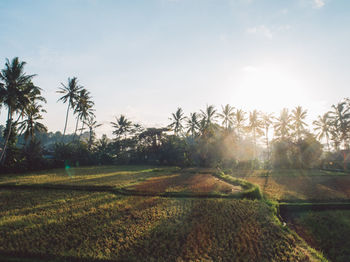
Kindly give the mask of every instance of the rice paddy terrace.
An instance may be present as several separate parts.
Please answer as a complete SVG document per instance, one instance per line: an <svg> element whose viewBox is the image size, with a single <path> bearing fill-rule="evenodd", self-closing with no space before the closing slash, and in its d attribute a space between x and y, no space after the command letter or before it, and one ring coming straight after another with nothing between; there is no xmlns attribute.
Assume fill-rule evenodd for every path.
<svg viewBox="0 0 350 262"><path fill-rule="evenodd" d="M0 176L0 256L13 261L202 261L328 261L325 257L312 247L327 254L332 254L331 243L324 246L315 240L316 233L310 231L308 225L312 224L312 219L301 215L310 213L305 210L283 218L282 223L278 218L278 206L261 198L255 185L237 177L244 177L237 174L224 174L211 169L181 169L174 167L123 166L101 166L97 167L69 168L26 174L10 174ZM260 174L245 173L245 179L259 184L262 191L265 187L259 180L264 181ZM268 195L265 188L265 194L274 199L283 199L291 192ZM346 189L328 197L339 200L341 196L346 201ZM302 200L310 197L301 190L296 193ZM336 228L346 227L346 222L341 222ZM344 250L342 257L348 258L348 254ZM287 192L287 185L280 190ZM344 221L349 218L346 213ZM274 179L279 181L277 174Z"/></svg>

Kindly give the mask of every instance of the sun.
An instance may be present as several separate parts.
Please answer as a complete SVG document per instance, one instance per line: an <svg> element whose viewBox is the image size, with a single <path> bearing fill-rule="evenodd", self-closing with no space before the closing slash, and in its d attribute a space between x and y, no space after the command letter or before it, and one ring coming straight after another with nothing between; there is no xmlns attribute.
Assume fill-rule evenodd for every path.
<svg viewBox="0 0 350 262"><path fill-rule="evenodd" d="M242 107L250 110L255 109L261 110L267 112L278 112L283 108L292 108L298 105L302 105L306 106L308 94L306 86L306 81L303 81L302 77L295 72L280 65L265 64L260 66L247 66L243 67L234 88L234 99Z"/></svg>

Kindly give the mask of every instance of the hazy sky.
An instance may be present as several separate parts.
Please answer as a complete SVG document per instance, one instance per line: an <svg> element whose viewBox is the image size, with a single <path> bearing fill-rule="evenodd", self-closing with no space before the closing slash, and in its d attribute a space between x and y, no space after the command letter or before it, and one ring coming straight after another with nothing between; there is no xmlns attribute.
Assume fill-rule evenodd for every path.
<svg viewBox="0 0 350 262"><path fill-rule="evenodd" d="M226 103L246 110L257 109L269 112L278 112L284 107L292 108L299 105L309 109L309 121L328 110L331 105L350 95L350 1L346 0L148 0L141 1L131 0L120 1L94 0L53 0L0 0L0 68L4 68L5 58L11 59L16 56L27 62L26 73L37 74L33 82L44 89L43 95L47 98L45 121L50 131L63 130L66 105L56 102L59 96L56 92L61 82L66 83L68 77L76 76L82 85L90 91L95 101L97 120L103 124L98 133L111 133L109 122L114 120L114 116L122 114L147 126L161 126L169 123L168 117L180 105L187 115L213 103L217 108ZM73 131L74 120L71 114L68 131ZM0 123L4 124L5 110L0 115Z"/></svg>

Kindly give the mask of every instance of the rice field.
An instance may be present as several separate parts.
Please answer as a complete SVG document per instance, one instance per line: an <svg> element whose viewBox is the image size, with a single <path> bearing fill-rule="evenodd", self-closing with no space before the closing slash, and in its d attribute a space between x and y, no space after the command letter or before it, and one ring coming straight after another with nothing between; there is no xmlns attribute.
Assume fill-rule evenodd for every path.
<svg viewBox="0 0 350 262"><path fill-rule="evenodd" d="M321 261L326 261L294 233L282 225L275 215L275 208L262 201L223 199L203 199L124 196L103 192L87 192L56 190L48 190L0 189L0 255L5 258L31 258L35 261L41 260L60 261L96 261L100 260L121 261Z"/></svg>
<svg viewBox="0 0 350 262"><path fill-rule="evenodd" d="M334 210L330 211L312 211L289 213L287 217L285 217L290 227L298 233L301 237L307 241L307 243L318 250L322 250L325 256L329 258L331 261L348 262L350 258L350 210Z"/></svg>

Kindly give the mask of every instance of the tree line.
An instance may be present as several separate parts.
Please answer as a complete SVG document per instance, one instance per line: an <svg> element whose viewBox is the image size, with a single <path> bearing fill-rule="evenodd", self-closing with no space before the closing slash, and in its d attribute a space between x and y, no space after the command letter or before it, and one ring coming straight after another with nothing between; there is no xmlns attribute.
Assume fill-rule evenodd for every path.
<svg viewBox="0 0 350 262"><path fill-rule="evenodd" d="M17 57L11 60L6 59L5 66L0 73L0 108L7 113L6 126L0 126L1 138L1 147L0 164L2 170L22 170L46 168L67 165L113 164L156 164L190 166L220 166L232 168L310 168L318 167L342 169L347 169L347 154L350 142L350 100L347 98L332 106L330 111L320 116L309 127L306 122L307 110L299 106L291 110L285 108L277 115L256 110L248 112L227 104L218 109L211 104L197 112L192 112L187 117L181 107L171 114L169 125L162 128L146 128L138 123L133 123L124 115L119 115L110 124L113 129L113 139L103 135L101 139L96 139L95 129L101 126L96 119L93 99L89 91L81 85L76 77L68 78L67 82L58 88L58 102L63 102L67 107L64 120L63 133L48 133L47 127L41 123L45 109L46 100L42 95L42 89L33 83L34 76L24 72L25 63ZM74 134L66 134L68 119L71 111L75 118Z"/></svg>

